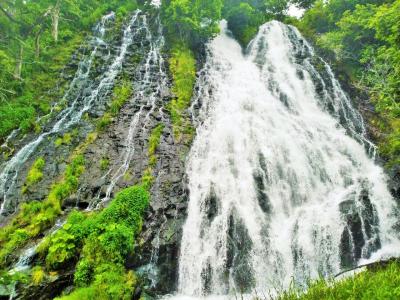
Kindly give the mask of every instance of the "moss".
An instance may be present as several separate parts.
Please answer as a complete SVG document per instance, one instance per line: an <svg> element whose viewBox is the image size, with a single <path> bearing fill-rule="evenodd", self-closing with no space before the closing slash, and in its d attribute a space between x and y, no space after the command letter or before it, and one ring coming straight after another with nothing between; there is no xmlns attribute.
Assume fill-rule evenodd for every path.
<svg viewBox="0 0 400 300"><path fill-rule="evenodd" d="M156 166L157 158L155 154L160 142L160 139L162 135L164 128L164 124L158 124L153 130L150 136L149 141L148 151L149 161L149 165L152 167Z"/></svg>
<svg viewBox="0 0 400 300"><path fill-rule="evenodd" d="M98 132L103 132L112 122L112 114L107 112L106 112L102 117L98 119L96 124L96 128Z"/></svg>
<svg viewBox="0 0 400 300"><path fill-rule="evenodd" d="M100 161L100 169L103 171L107 170L109 168L110 162L108 158L102 158Z"/></svg>
<svg viewBox="0 0 400 300"><path fill-rule="evenodd" d="M379 267L373 270L369 270L361 273L353 277L338 281L327 281L322 279L311 284L309 288L305 293L300 290L293 288L276 299L281 300L325 300L348 299L373 299L377 300L396 299L400 298L400 262L394 262L385 267Z"/></svg>
<svg viewBox="0 0 400 300"><path fill-rule="evenodd" d="M23 194L24 193L31 187L42 180L43 176L43 169L45 165L45 161L44 158L40 157L34 163L28 173L27 176L25 184L22 189Z"/></svg>
<svg viewBox="0 0 400 300"><path fill-rule="evenodd" d="M128 80L124 79L120 85L116 85L113 92L113 96L112 101L110 107L110 113L114 116L118 115L118 114L120 110L127 101L128 101L132 94L132 88L131 84Z"/></svg>
<svg viewBox="0 0 400 300"><path fill-rule="evenodd" d="M178 45L172 48L170 62L169 60L170 69L173 79L173 85L172 90L175 95L175 99L170 102L168 106L174 131L174 135L177 140L191 140L191 138L193 131L190 121L186 111L190 104L196 79L196 61L192 52L186 45Z"/></svg>
<svg viewBox="0 0 400 300"><path fill-rule="evenodd" d="M73 136L73 134L69 133L67 133L60 137L55 140L55 145L57 148L63 145L67 145L65 146L71 145Z"/></svg>
<svg viewBox="0 0 400 300"><path fill-rule="evenodd" d="M39 285L44 281L46 274L42 268L43 267L37 266L33 268L32 267L31 276L31 281L33 284L33 285L37 286Z"/></svg>

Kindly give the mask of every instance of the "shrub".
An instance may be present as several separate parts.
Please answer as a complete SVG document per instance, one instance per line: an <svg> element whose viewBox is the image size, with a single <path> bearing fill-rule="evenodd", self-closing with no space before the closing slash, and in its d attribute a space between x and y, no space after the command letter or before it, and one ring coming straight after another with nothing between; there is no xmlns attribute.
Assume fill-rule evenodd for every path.
<svg viewBox="0 0 400 300"><path fill-rule="evenodd" d="M81 299L80 297L87 299L131 299L137 280L133 272L126 272L124 264L125 256L133 250L134 238L141 230L142 217L149 202L149 193L144 185L138 185L126 189L118 193L109 206L99 213L94 213L88 218L77 212L71 214L63 228L50 239L45 248L41 249L42 253L47 251L46 261L51 260L53 256L50 249L55 249L62 256L56 255L56 264L50 264L49 267L62 267L58 258L62 257L63 264L77 257L76 249L82 248L81 253L74 277L75 284L78 288L69 295L61 299Z"/></svg>

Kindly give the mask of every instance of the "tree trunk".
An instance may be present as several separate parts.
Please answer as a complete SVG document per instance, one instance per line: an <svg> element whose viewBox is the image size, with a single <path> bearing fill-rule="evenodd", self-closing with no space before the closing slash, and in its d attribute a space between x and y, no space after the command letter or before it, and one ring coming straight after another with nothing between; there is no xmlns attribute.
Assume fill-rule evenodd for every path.
<svg viewBox="0 0 400 300"><path fill-rule="evenodd" d="M20 41L20 45L19 54L16 60L16 64L14 74L14 78L18 80L20 80L22 79L21 75L22 73L23 55L24 51L24 47L22 43Z"/></svg>
<svg viewBox="0 0 400 300"><path fill-rule="evenodd" d="M57 43L58 39L58 30L59 26L60 10L60 1L57 1L57 3L53 9L51 14L52 22L52 34L53 38Z"/></svg>
<svg viewBox="0 0 400 300"><path fill-rule="evenodd" d="M40 55L40 39L42 31L42 29L40 29L36 35L35 40L35 59L39 59Z"/></svg>

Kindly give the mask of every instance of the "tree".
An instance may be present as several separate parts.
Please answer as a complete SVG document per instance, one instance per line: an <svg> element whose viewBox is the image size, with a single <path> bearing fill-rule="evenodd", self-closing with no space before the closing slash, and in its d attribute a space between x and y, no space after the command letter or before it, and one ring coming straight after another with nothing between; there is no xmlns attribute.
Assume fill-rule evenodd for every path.
<svg viewBox="0 0 400 300"><path fill-rule="evenodd" d="M167 0L162 2L163 20L167 29L169 38L172 39L179 39L179 40L192 45L197 45L200 41L204 41L218 32L218 23L221 18L222 0Z"/></svg>

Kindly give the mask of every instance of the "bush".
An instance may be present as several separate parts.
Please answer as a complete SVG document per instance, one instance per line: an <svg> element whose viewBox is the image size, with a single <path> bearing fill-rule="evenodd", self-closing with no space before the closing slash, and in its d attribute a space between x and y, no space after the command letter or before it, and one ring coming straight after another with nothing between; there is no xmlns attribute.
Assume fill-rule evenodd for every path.
<svg viewBox="0 0 400 300"><path fill-rule="evenodd" d="M42 180L43 176L43 172L42 172L45 165L45 161L44 158L40 157L42 158L38 158L34 163L32 167L29 171L27 176L26 183L29 186L31 186Z"/></svg>
<svg viewBox="0 0 400 300"><path fill-rule="evenodd" d="M52 237L47 237L46 246L40 249L41 255L47 255L46 259L49 268L60 268L65 264L72 261L80 252L80 257L74 277L75 285L79 288L61 299L79 299L83 297L87 299L131 299L136 283L136 276L131 272L125 272L124 263L126 255L133 251L134 238L141 230L143 214L149 203L149 193L144 185L139 185L128 188L118 193L108 208L99 213L92 213L90 217L86 217L82 213L76 212L71 213L65 225Z"/></svg>

